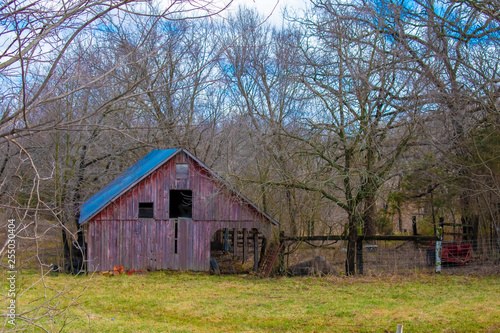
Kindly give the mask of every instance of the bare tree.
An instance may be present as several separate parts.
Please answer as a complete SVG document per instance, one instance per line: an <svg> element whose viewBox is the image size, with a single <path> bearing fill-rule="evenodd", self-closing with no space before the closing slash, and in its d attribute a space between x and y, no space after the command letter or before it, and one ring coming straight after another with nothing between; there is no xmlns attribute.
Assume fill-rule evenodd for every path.
<svg viewBox="0 0 500 333"><path fill-rule="evenodd" d="M122 159L132 156L133 152L155 142L147 133L159 123L155 122L146 123L144 108L137 108L147 97L149 93L159 93L162 86L147 86L150 74L160 76L168 72L168 62L155 68L144 64L161 59L169 51L160 47L147 48L155 33L163 39L171 37L174 32L158 28L173 22L178 26L217 14L228 5L209 1L174 1L153 3L149 1L74 1L59 3L40 1L11 1L0 4L0 15L2 22L1 38L6 41L0 51L0 76L2 80L2 92L0 124L0 149L2 153L0 190L2 213L18 220L17 236L35 243L37 261L41 270L42 284L46 273L52 269L39 254L38 244L44 240L46 222L61 228L71 267L76 255L84 258L84 242L82 229L78 225L79 208L82 200L95 190L96 183L106 182L115 173L129 166ZM188 80L204 82L203 71L216 55L211 51L202 56L193 49L198 44L198 52L206 51L199 41L173 55L184 62L182 70L169 84L185 80L185 87L191 86ZM41 305L38 311L17 313L18 326L4 328L23 329L31 325L47 330L40 321L51 315L52 310ZM105 43L123 32L133 43L124 43L121 54ZM147 21L140 32L114 28ZM199 94L192 93L191 105L194 111ZM192 59L192 66L187 66L185 59ZM137 67L145 72L129 71ZM190 115L194 120L198 114L194 112ZM106 175L103 170L113 170ZM189 94L182 100L189 101ZM193 120L188 127L197 122ZM196 89L201 90L199 83Z"/></svg>
<svg viewBox="0 0 500 333"><path fill-rule="evenodd" d="M484 183L483 176L476 175L473 166L477 152L468 145L477 128L491 123L498 115L500 86L497 68L499 64L498 49L499 45L498 32L500 28L498 18L494 13L498 11L498 3L448 2L435 3L431 1L418 2L411 5L396 4L391 1L358 4L360 10L371 12L376 19L367 23L398 45L398 57L405 60L409 70L419 76L426 89L421 96L427 105L426 139L436 150L440 165L448 170L448 174L457 179L452 185L459 189L459 208L463 224L473 226L474 238L477 238L480 220L477 209L478 194L483 190L477 184Z"/></svg>
<svg viewBox="0 0 500 333"><path fill-rule="evenodd" d="M238 12L228 19L228 25L224 26L227 45L237 36L242 35L226 51L220 62L220 66L226 80L232 108L247 127L239 134L246 137L236 154L255 161L249 169L247 164L232 163L231 174L244 182L248 191L249 181L256 182L253 196L265 210L272 212L279 217L284 229L295 235L299 232L301 220L307 220L299 209L298 196L294 188L272 188L268 185L262 185L270 180L281 181L295 177L297 167L291 157L294 149L290 140L281 135L281 127L292 130L293 122L299 115L304 104L303 91L298 80L292 76L297 72L296 59L298 55L297 49L291 46L298 37L285 27L280 30L267 24L261 24L263 18L255 11L240 7Z"/></svg>
<svg viewBox="0 0 500 333"><path fill-rule="evenodd" d="M300 21L301 35L300 47L303 70L297 74L310 97L304 116L299 120L302 133L297 135L282 127L282 134L302 144L302 148L295 153L309 166L309 171L290 181L274 183L321 194L327 200L343 209L348 220L345 231L348 239L346 270L349 275L355 273L355 247L360 228L366 234L374 234L374 209L377 192L384 183L398 157L407 149L415 131L415 123L411 121L421 106L415 97L419 91L416 77L403 69L396 55L394 45L381 34L363 22L372 18L369 13L360 13L349 5L341 2L322 1L314 3L315 7L310 15Z"/></svg>

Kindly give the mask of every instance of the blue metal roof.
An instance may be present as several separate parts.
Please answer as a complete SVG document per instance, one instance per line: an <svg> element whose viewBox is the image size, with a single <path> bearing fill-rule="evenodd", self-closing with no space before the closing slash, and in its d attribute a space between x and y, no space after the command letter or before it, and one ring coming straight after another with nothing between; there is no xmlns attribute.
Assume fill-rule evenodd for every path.
<svg viewBox="0 0 500 333"><path fill-rule="evenodd" d="M79 223L83 223L86 222L99 212L124 192L132 187L162 164L180 150L178 149L166 149L164 150L153 150L151 152L128 169L120 176L114 180L104 188L99 191L83 203L80 216Z"/></svg>

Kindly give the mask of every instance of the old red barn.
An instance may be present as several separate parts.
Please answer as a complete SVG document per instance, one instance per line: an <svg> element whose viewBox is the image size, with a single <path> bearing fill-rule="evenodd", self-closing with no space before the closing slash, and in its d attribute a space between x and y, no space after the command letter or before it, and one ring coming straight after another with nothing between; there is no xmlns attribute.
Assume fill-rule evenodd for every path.
<svg viewBox="0 0 500 333"><path fill-rule="evenodd" d="M111 270L115 266L122 265L127 269L160 269L208 271L210 269L211 241L216 233L235 254L244 257L248 255L248 238L253 239L254 259L257 264L258 246L258 233L269 239L272 231L270 226L278 224L275 220L260 210L251 202L233 189L205 165L185 149L168 149L166 150L154 150L85 202L82 207L80 223L86 225L88 270L93 271Z"/></svg>

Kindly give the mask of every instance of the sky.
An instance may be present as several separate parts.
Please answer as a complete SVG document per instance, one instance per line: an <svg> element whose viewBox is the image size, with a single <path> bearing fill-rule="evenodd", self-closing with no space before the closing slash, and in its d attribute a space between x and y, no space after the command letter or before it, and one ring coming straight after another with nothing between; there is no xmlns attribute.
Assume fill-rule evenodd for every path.
<svg viewBox="0 0 500 333"><path fill-rule="evenodd" d="M282 21L282 13L284 8L287 7L293 10L299 10L304 8L308 2L307 0L234 0L230 7L228 11L233 11L237 9L239 5L244 5L250 8L256 8L260 13L266 17L268 17L271 22L275 24L280 25Z"/></svg>

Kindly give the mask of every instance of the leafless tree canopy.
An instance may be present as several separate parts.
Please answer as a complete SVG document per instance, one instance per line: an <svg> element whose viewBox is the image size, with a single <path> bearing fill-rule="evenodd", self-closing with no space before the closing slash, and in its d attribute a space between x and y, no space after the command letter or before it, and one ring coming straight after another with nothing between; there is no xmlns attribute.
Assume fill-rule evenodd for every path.
<svg viewBox="0 0 500 333"><path fill-rule="evenodd" d="M1 1L0 6L0 215L3 221L15 217L20 234L39 248L48 234L55 235L62 252L57 263L76 273L84 264L84 234L78 223L81 203L153 148L186 147L282 223L280 229L290 236L340 234L348 236L346 272L353 273L356 236L403 232L402 221L416 210L432 205L432 215L423 216L431 233L436 214L472 225L474 238L485 234L498 238L500 207L500 76L500 3L496 1L419 1L413 2L312 0L303 13L285 17L283 26L274 26L256 11L242 8L225 16L226 3L207 1L99 1L75 0L63 1ZM27 266L36 263L44 275L55 264L38 255L26 261ZM36 325L34 318L25 321Z"/></svg>

